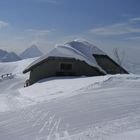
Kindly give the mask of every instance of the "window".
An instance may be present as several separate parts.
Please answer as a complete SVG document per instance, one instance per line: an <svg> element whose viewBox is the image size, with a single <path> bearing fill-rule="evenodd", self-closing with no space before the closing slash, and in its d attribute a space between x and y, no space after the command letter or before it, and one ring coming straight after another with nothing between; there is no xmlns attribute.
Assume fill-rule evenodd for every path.
<svg viewBox="0 0 140 140"><path fill-rule="evenodd" d="M72 64L62 63L61 62L60 69L63 70L72 70Z"/></svg>

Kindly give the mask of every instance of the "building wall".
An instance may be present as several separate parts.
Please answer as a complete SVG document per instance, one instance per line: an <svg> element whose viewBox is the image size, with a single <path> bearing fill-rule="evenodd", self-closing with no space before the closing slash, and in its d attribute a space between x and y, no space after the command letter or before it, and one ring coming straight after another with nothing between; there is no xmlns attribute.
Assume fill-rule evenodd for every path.
<svg viewBox="0 0 140 140"><path fill-rule="evenodd" d="M129 73L114 61L106 55L93 55L95 58L97 62L100 66L101 68L102 66L102 70L103 69L109 74L119 74L117 73L123 74L127 74Z"/></svg>
<svg viewBox="0 0 140 140"><path fill-rule="evenodd" d="M80 76L84 75L87 76L93 76L104 75L103 73L98 70L98 69L93 67L89 65L83 61L81 61L71 58L66 58L54 57L50 57L52 58L48 58L44 63L42 63L38 66L31 70L30 75L30 84L32 84L44 78L52 77L53 76ZM70 70L62 70L61 67L62 62L64 64L72 64L72 69Z"/></svg>

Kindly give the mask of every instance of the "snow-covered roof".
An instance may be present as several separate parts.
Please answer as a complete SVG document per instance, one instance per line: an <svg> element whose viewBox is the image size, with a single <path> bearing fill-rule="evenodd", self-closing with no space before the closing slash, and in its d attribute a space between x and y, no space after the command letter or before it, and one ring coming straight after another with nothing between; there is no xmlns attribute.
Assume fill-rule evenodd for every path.
<svg viewBox="0 0 140 140"><path fill-rule="evenodd" d="M105 55L107 54L94 45L86 41L82 41L74 40L75 41L71 41L64 44L68 46L69 46L81 52L87 56L92 56L94 54L101 55Z"/></svg>
<svg viewBox="0 0 140 140"><path fill-rule="evenodd" d="M74 58L78 60L80 60L84 61L88 64L99 69L101 71L105 73L105 72L97 63L95 59L95 58L91 55L95 53L98 54L106 54L104 53L96 47L92 45L87 42L79 42L73 41L68 43L67 43L64 45L59 45L57 46L51 51L45 55L41 57L29 65L24 71L24 73L28 72L29 71L34 67L37 65L38 65L43 61L47 59L49 57L59 57ZM80 46L81 44L81 48Z"/></svg>

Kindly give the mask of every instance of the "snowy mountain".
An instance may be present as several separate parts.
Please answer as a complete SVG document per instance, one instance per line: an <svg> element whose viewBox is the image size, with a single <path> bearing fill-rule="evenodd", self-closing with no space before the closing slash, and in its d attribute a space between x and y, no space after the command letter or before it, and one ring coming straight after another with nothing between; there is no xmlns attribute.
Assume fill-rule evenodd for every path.
<svg viewBox="0 0 140 140"><path fill-rule="evenodd" d="M3 58L1 58L1 62L11 62L21 60L21 59L17 54L13 52L10 52L6 54L6 56L5 54Z"/></svg>
<svg viewBox="0 0 140 140"><path fill-rule="evenodd" d="M21 58L14 52L8 52L4 50L0 49L0 62L11 62L21 60Z"/></svg>
<svg viewBox="0 0 140 140"><path fill-rule="evenodd" d="M0 49L0 59L4 57L8 52L4 50Z"/></svg>
<svg viewBox="0 0 140 140"><path fill-rule="evenodd" d="M32 46L28 48L23 52L20 54L20 57L23 59L31 58L36 57L38 57L44 54L38 49L39 48L35 45L32 45Z"/></svg>
<svg viewBox="0 0 140 140"><path fill-rule="evenodd" d="M22 59L28 58L32 58L40 56L43 54L37 47L36 45L32 45L31 47L27 49L23 52L19 55L21 56L19 56L14 52L8 52L4 50L0 49L0 62L9 62L18 61Z"/></svg>

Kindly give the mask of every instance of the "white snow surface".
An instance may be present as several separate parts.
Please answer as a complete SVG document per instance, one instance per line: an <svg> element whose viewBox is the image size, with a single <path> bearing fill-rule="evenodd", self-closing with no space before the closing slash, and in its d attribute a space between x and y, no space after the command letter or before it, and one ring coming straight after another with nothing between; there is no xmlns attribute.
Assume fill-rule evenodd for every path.
<svg viewBox="0 0 140 140"><path fill-rule="evenodd" d="M71 41L64 44L67 46L69 46L83 53L84 54L86 54L88 56L92 56L94 54L102 55L106 55L107 54L94 45L86 41L77 40L73 40L75 41Z"/></svg>
<svg viewBox="0 0 140 140"><path fill-rule="evenodd" d="M139 130L129 131L118 135L114 135L107 139L108 140L139 140L140 138L140 130L138 129Z"/></svg>
<svg viewBox="0 0 140 140"><path fill-rule="evenodd" d="M22 60L14 62L4 62L6 63L0 62L0 75L8 73L14 73L12 74L22 73L25 68L30 64L37 59L39 58L37 57L33 58L31 58L26 60Z"/></svg>
<svg viewBox="0 0 140 140"><path fill-rule="evenodd" d="M24 83L28 75L23 75L22 71L27 65L31 63L35 59L27 59L21 61L9 63L0 63L0 74L2 75L4 72L9 73L13 73L14 77L10 79L0 79L0 140L117 140L126 140L124 139L131 140L137 140L140 136L140 75L131 74L127 75L110 75L95 77L81 77L77 78L71 77L61 77L57 78L55 77L44 79L33 85L27 88L23 88Z"/></svg>
<svg viewBox="0 0 140 140"><path fill-rule="evenodd" d="M94 57L93 56L94 53L99 54L106 54L103 52L93 45L92 45L87 42L80 42L72 41L74 42L70 42L64 45L57 45L55 48L45 55L41 57L29 65L26 69L27 70L29 69L40 62L48 58L49 57L53 56L58 57L75 58L75 59L84 61L88 64L99 69L101 71L105 73L106 73L97 63ZM72 44L74 43L79 43L77 44Z"/></svg>

